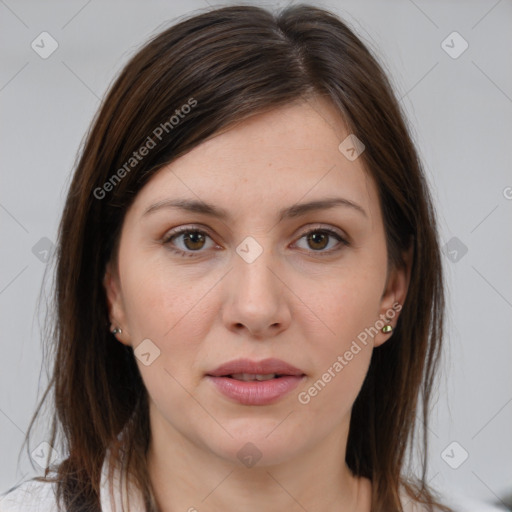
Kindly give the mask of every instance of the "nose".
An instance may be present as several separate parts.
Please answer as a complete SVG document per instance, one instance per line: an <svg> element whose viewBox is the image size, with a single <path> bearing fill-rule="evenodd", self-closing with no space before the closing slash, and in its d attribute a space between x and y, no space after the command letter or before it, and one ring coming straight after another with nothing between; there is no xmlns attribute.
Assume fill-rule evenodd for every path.
<svg viewBox="0 0 512 512"><path fill-rule="evenodd" d="M234 269L227 275L229 279L226 283L226 298L222 311L224 325L230 330L240 334L245 332L256 338L264 339L275 336L289 327L291 319L288 288L278 270L273 270L278 267L273 260L270 251L264 251L256 260L249 263L235 254Z"/></svg>

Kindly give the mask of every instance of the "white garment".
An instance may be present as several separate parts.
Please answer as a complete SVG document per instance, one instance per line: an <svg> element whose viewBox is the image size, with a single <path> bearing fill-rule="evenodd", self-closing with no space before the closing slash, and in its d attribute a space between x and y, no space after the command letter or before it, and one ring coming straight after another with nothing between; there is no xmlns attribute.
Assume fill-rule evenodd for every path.
<svg viewBox="0 0 512 512"><path fill-rule="evenodd" d="M28 480L0 496L0 512L58 512L55 488L56 484L51 483ZM109 483L108 478L110 456L107 454L102 467L100 489L101 512L124 512L128 511L126 495L129 491L130 510L134 512L144 512L144 503L141 495L133 486L128 492L126 482L125 473L120 471L120 465L116 462L114 470L113 480ZM111 489L114 497L114 503L111 503Z"/></svg>
<svg viewBox="0 0 512 512"><path fill-rule="evenodd" d="M58 512L54 488L54 484L29 480L24 482L13 489L0 496L0 512ZM103 464L102 469L100 494L101 512L127 512L126 497L126 480L117 462L115 466L112 484L114 503L110 502L110 487L108 479L109 464L107 455ZM500 512L503 510L489 505L468 501L464 497L452 497L446 502L458 512ZM130 511L137 512L144 512L144 506L142 497L133 486L129 489ZM423 508L404 497L403 501L404 507L404 512L421 512Z"/></svg>

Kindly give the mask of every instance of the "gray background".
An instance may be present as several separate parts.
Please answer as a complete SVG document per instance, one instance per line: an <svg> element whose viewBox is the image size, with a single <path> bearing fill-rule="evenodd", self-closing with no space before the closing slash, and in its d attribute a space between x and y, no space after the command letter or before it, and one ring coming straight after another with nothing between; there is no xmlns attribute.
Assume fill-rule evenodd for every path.
<svg viewBox="0 0 512 512"><path fill-rule="evenodd" d="M313 2L336 11L370 44L388 70L411 124L425 166L438 210L449 294L448 349L431 428L429 483L440 489L461 489L467 494L492 503L512 491L512 343L512 284L511 259L512 181L510 147L512 131L512 2L504 0L454 1L349 1ZM36 307L45 268L46 251L56 236L57 226L76 153L103 94L124 63L149 36L169 25L175 18L217 3L201 1L56 1L0 0L0 42L3 60L0 72L1 152L0 224L2 229L0 283L1 340L0 377L0 492L34 473L24 453L18 463L18 452L46 376L41 373L41 335ZM30 45L45 30L59 43L56 51L44 60ZM470 46L455 59L465 42L453 33L457 31ZM258 2L267 6L283 6L285 2ZM33 447L46 440L42 430Z"/></svg>

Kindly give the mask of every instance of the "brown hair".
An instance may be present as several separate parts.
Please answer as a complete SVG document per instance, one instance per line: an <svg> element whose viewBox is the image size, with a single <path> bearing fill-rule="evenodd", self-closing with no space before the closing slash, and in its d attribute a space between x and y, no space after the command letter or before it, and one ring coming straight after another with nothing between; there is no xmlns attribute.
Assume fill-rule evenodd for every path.
<svg viewBox="0 0 512 512"><path fill-rule="evenodd" d="M407 297L392 338L374 351L367 377L353 407L345 462L356 475L372 479L372 512L402 511L399 489L403 485L412 499L442 509L425 483L427 441L426 428L422 428L422 474L415 482L403 475L408 449L413 446L417 409L426 423L442 339L444 302L441 261L433 206L421 165L397 102L383 70L359 38L339 18L322 9L299 4L274 15L259 7L235 6L211 10L182 21L154 37L128 62L105 98L85 142L72 180L60 226L56 266L54 341L56 345L51 382L32 420L30 432L45 400L53 393L56 411L51 430L51 445L60 441L67 458L57 466L46 470L45 478L57 482L58 496L69 510L98 510L101 466L108 447L119 445L118 436L123 430L127 468L144 495L149 510L155 506L145 463L149 440L148 397L130 347L123 346L110 332L103 278L107 262L114 257L124 216L138 192L158 170L220 131L255 114L315 94L330 99L349 128L367 147L361 156L379 191L390 265L403 265L402 254L412 246L414 254ZM126 163L160 126L161 139L144 158L127 168ZM174 124L169 118L186 103L192 107Z"/></svg>

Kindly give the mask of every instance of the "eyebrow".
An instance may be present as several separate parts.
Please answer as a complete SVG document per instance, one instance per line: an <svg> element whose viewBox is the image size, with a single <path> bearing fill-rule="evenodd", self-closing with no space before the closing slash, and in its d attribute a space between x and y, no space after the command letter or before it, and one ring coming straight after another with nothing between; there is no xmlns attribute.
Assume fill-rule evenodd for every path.
<svg viewBox="0 0 512 512"><path fill-rule="evenodd" d="M150 206L144 211L143 216L159 210L168 208L185 210L191 212L203 214L224 220L228 220L230 216L229 212L222 208L200 200L184 199L167 199L158 202ZM367 217L367 213L361 206L354 202L344 198L338 197L330 197L324 199L295 204L280 211L279 214L279 221L286 219L298 217L312 211L329 209L338 206L348 207Z"/></svg>

